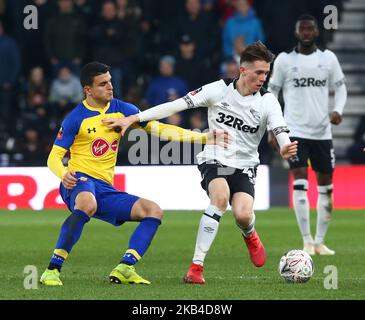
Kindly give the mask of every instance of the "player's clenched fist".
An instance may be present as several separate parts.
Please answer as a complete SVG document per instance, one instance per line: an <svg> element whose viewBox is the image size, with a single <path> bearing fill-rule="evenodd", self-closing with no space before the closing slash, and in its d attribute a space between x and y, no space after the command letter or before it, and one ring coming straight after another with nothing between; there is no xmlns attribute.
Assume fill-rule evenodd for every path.
<svg viewBox="0 0 365 320"><path fill-rule="evenodd" d="M298 141L294 141L289 144L284 145L280 150L280 153L282 157L286 160L293 156L295 156L297 153L297 147Z"/></svg>
<svg viewBox="0 0 365 320"><path fill-rule="evenodd" d="M78 180L78 179L73 176L75 176L75 172L71 171L67 171L69 172L66 172L64 176L63 175L62 183L66 189L71 189L75 187Z"/></svg>
<svg viewBox="0 0 365 320"><path fill-rule="evenodd" d="M330 122L333 124L337 125L341 123L342 121L342 116L337 112L335 111L330 113Z"/></svg>
<svg viewBox="0 0 365 320"><path fill-rule="evenodd" d="M222 146L226 148L232 142L232 138L227 131L219 129L215 129L207 133L207 144L213 144Z"/></svg>

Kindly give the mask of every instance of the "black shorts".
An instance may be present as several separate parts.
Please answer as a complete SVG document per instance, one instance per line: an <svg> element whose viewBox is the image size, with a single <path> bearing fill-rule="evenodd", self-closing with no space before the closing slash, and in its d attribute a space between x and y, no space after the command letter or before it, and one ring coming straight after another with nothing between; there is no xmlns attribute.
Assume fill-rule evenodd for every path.
<svg viewBox="0 0 365 320"><path fill-rule="evenodd" d="M321 173L325 173L332 174L334 169L335 163L335 158L332 140L318 140L306 139L294 137L290 137L291 141L298 140L298 149L297 156L290 158L288 162L291 170L292 169L303 167L308 167L308 158L314 171Z"/></svg>
<svg viewBox="0 0 365 320"><path fill-rule="evenodd" d="M218 162L209 163L204 163L198 165L198 169L200 170L202 178L201 184L202 188L206 191L209 197L208 186L211 181L216 178L222 178L226 179L230 189L230 203L234 193L241 192L246 193L250 195L254 198L255 191L254 188L257 170L257 167L239 169L225 166Z"/></svg>

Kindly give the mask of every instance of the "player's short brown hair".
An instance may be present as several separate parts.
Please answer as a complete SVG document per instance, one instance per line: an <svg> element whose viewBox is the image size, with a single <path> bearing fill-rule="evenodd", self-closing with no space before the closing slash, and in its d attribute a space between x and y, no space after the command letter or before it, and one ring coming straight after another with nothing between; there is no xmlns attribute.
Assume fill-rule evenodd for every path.
<svg viewBox="0 0 365 320"><path fill-rule="evenodd" d="M274 56L274 54L260 41L258 41L248 46L247 47L242 53L240 59L240 64L247 62L252 63L256 61L265 61L269 63L273 62Z"/></svg>

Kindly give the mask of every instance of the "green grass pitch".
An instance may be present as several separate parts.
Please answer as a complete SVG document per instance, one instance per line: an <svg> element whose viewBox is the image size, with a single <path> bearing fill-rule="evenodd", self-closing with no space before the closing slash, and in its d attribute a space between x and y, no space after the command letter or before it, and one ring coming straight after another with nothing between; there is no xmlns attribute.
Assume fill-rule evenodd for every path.
<svg viewBox="0 0 365 320"><path fill-rule="evenodd" d="M304 284L289 284L282 281L278 273L278 265L281 255L291 249L301 248L302 244L294 214L289 208L276 208L257 213L256 227L265 245L268 257L266 265L262 268L255 268L249 260L247 250L230 213L222 218L218 235L206 259L205 270L206 285L187 285L182 282L182 278L188 267L193 253L197 228L201 216L200 212L165 212L165 218L147 253L137 265L137 271L152 282L151 286L115 285L109 283L108 275L126 248L130 236L137 224L127 223L120 227L115 227L93 218L86 226L80 240L74 248L64 266L62 273L63 287L44 287L40 285L34 290L24 289L24 268L28 265L35 265L38 271L38 279L49 262L62 223L69 213L65 211L18 211L12 212L0 211L0 262L0 299L71 299L176 300L198 300L296 299L365 299L365 215L362 211L338 210L334 212L327 238L328 246L336 250L336 256L314 256L315 272L311 280ZM336 266L338 274L338 289L326 289L324 285L325 279L329 274L323 272L327 265ZM311 215L312 231L316 224L316 213Z"/></svg>

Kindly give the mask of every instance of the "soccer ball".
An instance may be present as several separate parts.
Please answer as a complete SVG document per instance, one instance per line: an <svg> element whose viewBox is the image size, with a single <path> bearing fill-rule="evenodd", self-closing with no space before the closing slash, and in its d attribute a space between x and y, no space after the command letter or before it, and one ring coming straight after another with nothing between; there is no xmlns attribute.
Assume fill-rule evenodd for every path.
<svg viewBox="0 0 365 320"><path fill-rule="evenodd" d="M314 272L314 266L313 261L309 254L302 250L291 250L282 256L279 263L279 274L285 281L293 283L303 283L308 281L312 276Z"/></svg>

